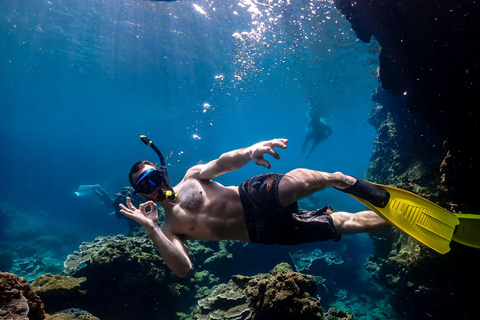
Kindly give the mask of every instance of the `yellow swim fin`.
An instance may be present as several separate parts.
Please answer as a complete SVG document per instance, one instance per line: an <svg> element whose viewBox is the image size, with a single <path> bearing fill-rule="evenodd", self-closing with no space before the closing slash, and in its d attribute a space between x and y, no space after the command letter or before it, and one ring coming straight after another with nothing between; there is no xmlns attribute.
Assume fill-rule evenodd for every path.
<svg viewBox="0 0 480 320"><path fill-rule="evenodd" d="M480 248L480 215L472 214L455 214L459 221L460 222L456 230L453 235L452 240L465 245L477 248Z"/></svg>
<svg viewBox="0 0 480 320"><path fill-rule="evenodd" d="M459 225L459 217L447 210L413 193L386 185L374 184L386 190L391 195L386 206L382 208L374 206L370 202L348 193L348 194L364 204L398 229L404 232L421 243L442 254L444 254L450 251L450 243L454 234L457 225ZM460 243L476 243L480 246L480 238L477 234L475 237L468 236L468 230L466 234L460 233L457 236ZM465 231L469 228L474 228L480 231L480 220L469 221L465 225Z"/></svg>

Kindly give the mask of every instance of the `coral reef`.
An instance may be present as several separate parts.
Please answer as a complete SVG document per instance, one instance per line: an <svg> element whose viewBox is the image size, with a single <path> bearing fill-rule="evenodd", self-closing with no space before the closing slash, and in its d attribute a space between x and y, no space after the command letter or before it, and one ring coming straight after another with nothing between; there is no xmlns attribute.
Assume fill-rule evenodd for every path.
<svg viewBox="0 0 480 320"><path fill-rule="evenodd" d="M233 276L228 283L219 285L206 297L198 301L198 308L192 313L191 318L200 320L213 319L252 319L256 320L267 319L321 319L322 313L320 301L315 298L316 288L316 279L312 276L293 272L288 264L284 263L277 266L268 274L259 274L253 277L239 276ZM284 272L276 272L281 270Z"/></svg>
<svg viewBox="0 0 480 320"><path fill-rule="evenodd" d="M75 308L71 308L69 309L63 310L56 313L52 315L47 314L45 318L45 320L99 320L99 319L88 312L81 309Z"/></svg>
<svg viewBox="0 0 480 320"><path fill-rule="evenodd" d="M43 294L54 291L60 291L59 294L63 294L67 291L71 292L72 291L78 289L78 292L81 292L80 288L82 283L86 281L85 277L80 278L76 278L68 276L46 274L36 278L32 285L33 290L39 293Z"/></svg>
<svg viewBox="0 0 480 320"><path fill-rule="evenodd" d="M275 275L278 273L285 273L292 272L293 270L292 266L289 264L285 262L283 262L278 264L269 272L271 275Z"/></svg>
<svg viewBox="0 0 480 320"><path fill-rule="evenodd" d="M121 235L116 236L109 236L105 237L101 236L95 238L93 242L86 242L82 243L79 247L80 251L76 251L72 254L68 255L66 260L64 263L64 268L63 273L67 275L75 275L86 263L91 261L93 255L97 253L104 246L110 243L121 242L128 238ZM145 242L149 240L143 238L143 239L131 240L133 241L137 241Z"/></svg>
<svg viewBox="0 0 480 320"><path fill-rule="evenodd" d="M246 291L247 295L250 299L250 304L254 309L254 319L296 319L300 317L302 319L317 319L322 316L322 312L319 300L315 298L316 290L316 281L313 276L305 275L294 272L288 273L277 273L277 275L269 278L262 279L258 277L249 281Z"/></svg>
<svg viewBox="0 0 480 320"><path fill-rule="evenodd" d="M219 282L218 278L208 271L200 268L191 277L183 279L174 276L165 264L153 245L144 232L136 230L135 237L126 237L122 235L102 237L97 237L94 241L82 243L79 251L69 255L64 264L64 275L47 275L37 278L34 283L35 288L44 301L46 310L50 314L66 308L77 307L89 311L103 319L127 319L131 320L136 319L153 318L157 314L173 318L175 313L195 303L197 298L209 292L211 286ZM221 245L219 250L214 250L203 246L196 242L188 242L194 251L199 253L192 256L192 262L199 261L203 265L209 258L213 260L229 255L225 244ZM127 311L123 309L124 304L130 305ZM143 310L140 315L137 310Z"/></svg>
<svg viewBox="0 0 480 320"><path fill-rule="evenodd" d="M324 320L352 320L354 319L353 315L345 311L342 311L335 308L329 308L327 312L324 315Z"/></svg>
<svg viewBox="0 0 480 320"><path fill-rule="evenodd" d="M193 319L197 319L245 319L251 319L252 315L252 310L248 307L245 290L240 287L232 280L225 284L218 285L207 297L198 301L199 310L194 313Z"/></svg>
<svg viewBox="0 0 480 320"><path fill-rule="evenodd" d="M126 319L138 319L139 315L136 310L147 310L142 316L153 317L152 312L159 311L173 315L179 302L179 296L190 291L189 282L178 283L179 280L174 277L165 265L148 238L119 236L100 237L91 243L84 243L74 257L70 256L66 262L66 273L78 276L86 276L85 289L88 293L74 304L97 315L101 318ZM62 309L64 305L46 305L47 308ZM122 310L122 306L126 303L130 305L129 311ZM77 268L82 264L86 265L82 268Z"/></svg>
<svg viewBox="0 0 480 320"><path fill-rule="evenodd" d="M323 253L320 249L314 249L313 251L309 252L298 251L294 253L290 253L295 267L298 272L300 272L304 270L308 270L311 265L315 260L322 259L329 265L334 264L341 264L344 262L339 253L337 252L327 252Z"/></svg>
<svg viewBox="0 0 480 320"><path fill-rule="evenodd" d="M55 259L41 257L37 255L30 256L32 257L18 258L13 260L13 264L10 270L13 273L19 276L24 277L31 283L37 276L42 275L46 273L58 273L62 271L61 262Z"/></svg>
<svg viewBox="0 0 480 320"><path fill-rule="evenodd" d="M479 3L466 0L453 2L445 0L437 1L433 4L427 1L415 1L375 2L364 0L335 0L335 4L351 23L352 27L359 38L368 43L373 35L381 46L379 74L382 88L403 101L403 105L390 101L382 101L383 106L392 114L399 136L399 151L406 145L411 149L402 157L405 161L401 165L407 168L417 161L417 154L426 154L429 161L423 163L428 167L432 163L438 170L442 164L442 179L434 182L440 183L454 202L469 206L474 203L473 183L470 178L480 173L478 152L470 146L473 137L478 137L480 80L479 65L476 60L480 53L480 49L470 40L475 38L478 30ZM413 157L408 160L408 154Z"/></svg>
<svg viewBox="0 0 480 320"><path fill-rule="evenodd" d="M0 318L4 319L25 320L27 319L32 320L40 320L44 319L44 307L42 302L38 295L33 291L30 285L25 278L22 278L10 273L0 272Z"/></svg>
<svg viewBox="0 0 480 320"><path fill-rule="evenodd" d="M196 263L201 264L201 265L214 263L224 262L229 259L233 259L233 255L228 251L228 247L234 245L236 241L222 241L216 242L190 241L186 241L186 245L189 251L192 255Z"/></svg>
<svg viewBox="0 0 480 320"><path fill-rule="evenodd" d="M84 284L87 279L86 277L76 278L68 276L63 276L58 274L54 275L47 273L47 274L37 277L32 284L32 288L40 297L43 302L46 306L55 306L55 308L69 308L75 306L74 302L82 300L87 291L82 289L82 284Z"/></svg>
<svg viewBox="0 0 480 320"><path fill-rule="evenodd" d="M57 313L59 314L49 315L47 314L45 318L45 320L101 320L95 316L89 317L81 315L77 317L73 315L64 313Z"/></svg>
<svg viewBox="0 0 480 320"><path fill-rule="evenodd" d="M219 278L208 271L200 269L190 277L184 279L175 277L167 268L151 243L141 232L137 238L121 236L98 237L92 243L82 243L79 251L69 257L65 264L65 275L46 274L36 278L32 286L37 298L37 304L45 303L46 319L52 320L56 319L67 320L101 319L130 320L150 318L157 318L160 314L162 318L207 319L295 319L299 317L303 319L321 319L322 311L319 300L315 298L318 282L318 277L293 272L289 264L281 263L271 270L269 274L259 274L253 277L241 276L233 276L229 282L212 288L213 285L219 282ZM219 243L217 251L200 243L189 241L193 261L210 265L209 261L224 261L232 256L227 249L229 242ZM24 313L29 310L26 298L17 300L17 304ZM179 313L198 303L198 308L189 316ZM30 289L28 282L23 280ZM123 308L127 304L129 309Z"/></svg>

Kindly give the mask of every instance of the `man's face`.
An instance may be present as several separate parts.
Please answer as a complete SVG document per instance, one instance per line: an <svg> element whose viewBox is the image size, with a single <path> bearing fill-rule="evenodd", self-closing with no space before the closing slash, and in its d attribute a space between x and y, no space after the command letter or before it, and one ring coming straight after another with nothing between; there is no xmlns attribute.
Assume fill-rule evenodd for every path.
<svg viewBox="0 0 480 320"><path fill-rule="evenodd" d="M145 198L145 199L153 201L157 201L159 195L159 191L166 191L166 187L164 183L163 183L151 193L146 193L138 192L138 194ZM152 169L156 169L156 168L150 165L145 165L143 168L136 173L132 174L132 178L135 182L142 174L148 170Z"/></svg>

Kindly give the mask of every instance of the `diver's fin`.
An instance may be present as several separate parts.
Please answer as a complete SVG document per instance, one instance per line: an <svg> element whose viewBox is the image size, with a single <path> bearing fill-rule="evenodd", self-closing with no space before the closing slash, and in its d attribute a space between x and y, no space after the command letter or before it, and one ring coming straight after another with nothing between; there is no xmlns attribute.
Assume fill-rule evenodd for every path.
<svg viewBox="0 0 480 320"><path fill-rule="evenodd" d="M77 191L73 192L78 196L85 196L93 193L96 189L100 187L99 183L95 185L80 185L77 190Z"/></svg>
<svg viewBox="0 0 480 320"><path fill-rule="evenodd" d="M388 186L378 184L374 184L387 191L390 195L388 202L383 208L378 207L363 199L349 193L348 194L364 204L394 226L428 247L442 254L447 253L450 249L449 245L456 227L459 223L459 218L454 214L420 196L404 190ZM480 222L478 225L480 229Z"/></svg>
<svg viewBox="0 0 480 320"><path fill-rule="evenodd" d="M477 248L480 248L480 215L472 214L454 214L459 220L459 224L456 229L453 235L452 240L465 245Z"/></svg>
<svg viewBox="0 0 480 320"><path fill-rule="evenodd" d="M114 199L111 198L107 191L106 191L98 184L94 184L96 185L80 185L77 190L77 191L74 192L78 197L85 196L92 194L93 194L98 197L107 205L111 205Z"/></svg>

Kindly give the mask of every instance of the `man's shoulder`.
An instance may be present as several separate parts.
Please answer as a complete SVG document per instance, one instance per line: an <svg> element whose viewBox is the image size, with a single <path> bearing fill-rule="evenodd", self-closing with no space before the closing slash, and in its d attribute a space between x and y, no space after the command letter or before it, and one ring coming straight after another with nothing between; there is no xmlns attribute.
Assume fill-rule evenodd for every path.
<svg viewBox="0 0 480 320"><path fill-rule="evenodd" d="M182 178L182 182L184 182L188 180L194 180L192 179L199 181L203 179L200 179L200 174L202 171L202 169L207 165L205 164L199 164L197 165L196 165L187 170L183 179Z"/></svg>
<svg viewBox="0 0 480 320"><path fill-rule="evenodd" d="M188 169L185 175L185 178L194 178L194 175L199 173L202 169L203 167L204 169L205 164L198 164Z"/></svg>
<svg viewBox="0 0 480 320"><path fill-rule="evenodd" d="M198 166L200 165L196 165L187 170L184 176L180 182L178 183L176 187L180 186L182 184L188 180L192 179L196 179L195 175L196 176L200 171L201 169L202 168Z"/></svg>

